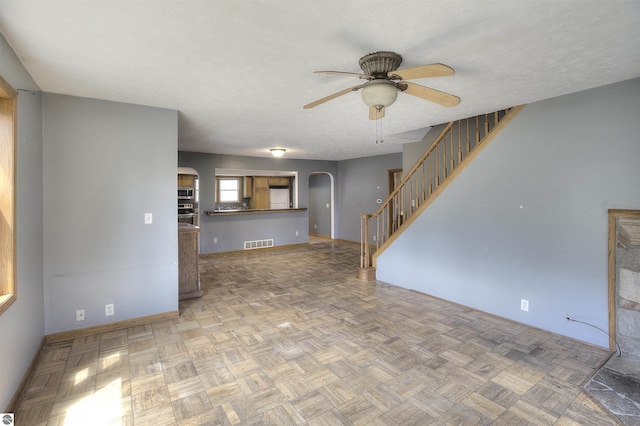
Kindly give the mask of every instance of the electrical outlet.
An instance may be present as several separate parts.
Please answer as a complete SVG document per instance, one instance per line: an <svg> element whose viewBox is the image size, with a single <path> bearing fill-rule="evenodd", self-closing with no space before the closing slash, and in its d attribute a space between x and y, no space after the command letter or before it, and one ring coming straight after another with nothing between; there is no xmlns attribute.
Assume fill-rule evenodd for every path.
<svg viewBox="0 0 640 426"><path fill-rule="evenodd" d="M376 237L374 234L372 237L372 241L375 242L376 242Z"/></svg>
<svg viewBox="0 0 640 426"><path fill-rule="evenodd" d="M114 304L106 304L105 307L105 316L110 316L114 315Z"/></svg>
<svg viewBox="0 0 640 426"><path fill-rule="evenodd" d="M148 224L152 224L152 213L145 213L144 220L145 222L143 223Z"/></svg>
<svg viewBox="0 0 640 426"><path fill-rule="evenodd" d="M213 239L213 243L216 244L217 244L217 241L218 243L217 237L214 237Z"/></svg>
<svg viewBox="0 0 640 426"><path fill-rule="evenodd" d="M530 310L529 309L529 301L524 299L521 299L521 310L526 311Z"/></svg>
<svg viewBox="0 0 640 426"><path fill-rule="evenodd" d="M295 235L298 236L299 236L299 231L295 231Z"/></svg>
<svg viewBox="0 0 640 426"><path fill-rule="evenodd" d="M326 208L330 208L330 204L328 203L326 203L325 206Z"/></svg>
<svg viewBox="0 0 640 426"><path fill-rule="evenodd" d="M85 319L85 310L83 309L78 309L80 310L76 310L76 321L84 321Z"/></svg>
<svg viewBox="0 0 640 426"><path fill-rule="evenodd" d="M317 224L314 224L314 229L317 229Z"/></svg>

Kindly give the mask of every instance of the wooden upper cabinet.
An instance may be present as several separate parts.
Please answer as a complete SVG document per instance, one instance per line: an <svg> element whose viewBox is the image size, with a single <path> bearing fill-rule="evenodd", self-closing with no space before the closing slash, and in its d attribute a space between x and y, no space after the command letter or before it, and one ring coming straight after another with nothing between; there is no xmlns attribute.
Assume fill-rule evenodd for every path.
<svg viewBox="0 0 640 426"><path fill-rule="evenodd" d="M253 181L253 196L251 200L251 208L258 209L269 209L269 177L254 176Z"/></svg>
<svg viewBox="0 0 640 426"><path fill-rule="evenodd" d="M251 176L244 176L243 181L243 197L247 198L251 198L253 195L253 177Z"/></svg>
<svg viewBox="0 0 640 426"><path fill-rule="evenodd" d="M194 175L179 174L178 177L178 186L182 186L193 187L195 184L195 179Z"/></svg>
<svg viewBox="0 0 640 426"><path fill-rule="evenodd" d="M272 186L290 186L290 178L285 176L271 176L273 177L269 177L269 185Z"/></svg>

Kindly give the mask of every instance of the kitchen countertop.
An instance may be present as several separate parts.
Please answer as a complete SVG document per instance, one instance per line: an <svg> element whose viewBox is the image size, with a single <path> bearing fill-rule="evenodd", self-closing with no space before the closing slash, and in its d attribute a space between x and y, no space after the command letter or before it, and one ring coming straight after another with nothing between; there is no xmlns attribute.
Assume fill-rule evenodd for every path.
<svg viewBox="0 0 640 426"><path fill-rule="evenodd" d="M178 231L181 232L198 232L200 231L200 227L192 224L179 222L178 225Z"/></svg>
<svg viewBox="0 0 640 426"><path fill-rule="evenodd" d="M290 208L288 209L241 209L223 210L205 211L204 214L208 216L218 216L250 214L280 213L293 212L297 212L306 211L308 208Z"/></svg>

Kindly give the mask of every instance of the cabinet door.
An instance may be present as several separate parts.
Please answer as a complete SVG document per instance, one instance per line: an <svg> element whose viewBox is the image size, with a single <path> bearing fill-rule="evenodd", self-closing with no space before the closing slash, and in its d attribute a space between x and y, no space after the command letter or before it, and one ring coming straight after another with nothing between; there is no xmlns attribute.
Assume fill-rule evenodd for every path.
<svg viewBox="0 0 640 426"><path fill-rule="evenodd" d="M281 176L272 176L274 177L269 177L269 185L276 186L287 186L287 188L290 184L290 179L289 177Z"/></svg>
<svg viewBox="0 0 640 426"><path fill-rule="evenodd" d="M263 177L255 176L253 180L254 189L252 201L255 209L269 209L269 177Z"/></svg>
<svg viewBox="0 0 640 426"><path fill-rule="evenodd" d="M193 175L189 175L179 174L178 177L178 186L184 186L193 187L194 185L194 177Z"/></svg>
<svg viewBox="0 0 640 426"><path fill-rule="evenodd" d="M243 197L246 198L251 198L253 195L253 177L251 176L245 176L243 179Z"/></svg>

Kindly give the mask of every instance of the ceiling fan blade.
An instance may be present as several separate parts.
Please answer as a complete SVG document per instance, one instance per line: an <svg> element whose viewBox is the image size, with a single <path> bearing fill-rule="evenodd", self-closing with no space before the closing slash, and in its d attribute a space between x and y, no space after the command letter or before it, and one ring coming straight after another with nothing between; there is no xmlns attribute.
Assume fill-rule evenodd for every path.
<svg viewBox="0 0 640 426"><path fill-rule="evenodd" d="M365 74L348 72L334 71L314 71L314 73L321 74L339 75L355 77L369 80L374 78L370 76Z"/></svg>
<svg viewBox="0 0 640 426"><path fill-rule="evenodd" d="M413 79L447 76L451 76L455 74L454 70L446 65L437 63L398 70L392 71L388 73L389 78L406 80Z"/></svg>
<svg viewBox="0 0 640 426"><path fill-rule="evenodd" d="M456 96L427 87L412 83L403 81L399 84L406 84L407 88L401 92L421 98L425 100L439 104L446 107L452 107L460 103L460 98Z"/></svg>
<svg viewBox="0 0 640 426"><path fill-rule="evenodd" d="M376 109L376 107L370 107L369 112L369 120L377 120L383 118L385 115L385 109L384 107L379 110Z"/></svg>
<svg viewBox="0 0 640 426"><path fill-rule="evenodd" d="M312 108L333 99L351 92L356 91L362 88L363 86L362 85L358 85L335 93L311 103L307 104L302 108L307 109Z"/></svg>

